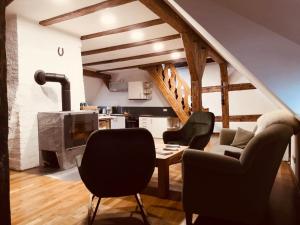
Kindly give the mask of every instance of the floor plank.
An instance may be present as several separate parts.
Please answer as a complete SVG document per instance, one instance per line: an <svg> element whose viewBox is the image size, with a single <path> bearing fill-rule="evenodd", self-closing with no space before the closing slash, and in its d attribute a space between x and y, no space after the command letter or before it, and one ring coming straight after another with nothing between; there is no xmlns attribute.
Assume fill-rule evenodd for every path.
<svg viewBox="0 0 300 225"><path fill-rule="evenodd" d="M59 180L45 176L45 170L35 169L22 172L10 171L11 188L12 224L17 225L80 225L86 224L88 198L89 194L81 181L65 181ZM268 215L264 225L300 225L299 214L300 209L299 198L299 193L294 182L288 163L282 163L273 188L270 199L270 205ZM136 205L134 197L126 197L122 198L108 198L103 200L100 206L100 210L94 225L117 224L128 225L142 224L140 215L135 210ZM184 215L180 201L174 200L161 199L154 196L142 194L142 197L152 225L185 225ZM180 190L182 186L181 173L181 164L171 166L170 171L171 189ZM205 218L199 218L196 224L200 225L225 224L224 222L217 221ZM157 178L155 174L150 183L153 185L157 185ZM209 144L209 148L213 144Z"/></svg>

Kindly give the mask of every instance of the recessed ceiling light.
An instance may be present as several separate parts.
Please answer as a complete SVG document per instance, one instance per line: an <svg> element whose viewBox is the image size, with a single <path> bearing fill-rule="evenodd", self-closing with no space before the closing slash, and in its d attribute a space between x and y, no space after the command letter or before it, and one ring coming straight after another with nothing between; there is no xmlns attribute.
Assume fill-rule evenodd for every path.
<svg viewBox="0 0 300 225"><path fill-rule="evenodd" d="M163 50L164 48L164 44L160 42L155 43L153 45L153 49L158 52Z"/></svg>
<svg viewBox="0 0 300 225"><path fill-rule="evenodd" d="M134 30L130 32L130 35L133 40L138 41L142 40L143 39L145 35L143 34L145 33L140 30Z"/></svg>
<svg viewBox="0 0 300 225"><path fill-rule="evenodd" d="M101 15L100 19L101 23L106 26L111 26L116 24L117 22L117 18L111 13L109 12L105 12Z"/></svg>
<svg viewBox="0 0 300 225"><path fill-rule="evenodd" d="M182 55L178 52L175 52L171 53L171 58L174 59L179 59L181 56Z"/></svg>

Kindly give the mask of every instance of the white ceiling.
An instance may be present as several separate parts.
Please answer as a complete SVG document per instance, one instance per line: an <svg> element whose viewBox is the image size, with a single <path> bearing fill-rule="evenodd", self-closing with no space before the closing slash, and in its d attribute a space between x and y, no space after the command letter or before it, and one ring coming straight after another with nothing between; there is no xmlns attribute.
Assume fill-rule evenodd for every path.
<svg viewBox="0 0 300 225"><path fill-rule="evenodd" d="M137 1L98 11L84 16L65 21L49 26L52 29L56 29L78 37L94 33L105 31L130 25L153 20L159 17L138 1ZM103 0L15 0L7 7L7 15L16 14L34 22L34 23L76 10L105 1ZM131 32L124 32L81 41L82 43L82 51L92 50L102 48L137 42L132 37ZM141 46L86 56L82 56L83 63L87 63L113 59L139 55L154 53L153 44ZM170 54L165 55L122 62L87 67L94 71L99 70L112 69L122 67L172 60ZM148 40L171 35L178 33L166 23L145 28L139 30L144 33L144 37L140 38L138 41ZM180 38L175 40L171 40L163 42L165 47L161 51L183 48L182 40ZM115 16L115 23L111 24L102 24L100 17L107 14ZM180 56L185 57L183 51Z"/></svg>
<svg viewBox="0 0 300 225"><path fill-rule="evenodd" d="M103 48L116 45L123 44L131 43L132 42L131 38L131 34L132 32L128 31L130 32L126 32L109 35L97 38L90 39L84 40L82 50L84 51L91 50L97 48ZM141 29L144 33L144 37L140 39L140 41L152 39L167 36L172 35L177 33L177 31L175 30L167 24L160 24L162 25L157 25Z"/></svg>
<svg viewBox="0 0 300 225"><path fill-rule="evenodd" d="M17 14L21 15L26 18L37 22L45 19L49 18L85 7L105 1L106 0L14 0L7 8L7 14Z"/></svg>

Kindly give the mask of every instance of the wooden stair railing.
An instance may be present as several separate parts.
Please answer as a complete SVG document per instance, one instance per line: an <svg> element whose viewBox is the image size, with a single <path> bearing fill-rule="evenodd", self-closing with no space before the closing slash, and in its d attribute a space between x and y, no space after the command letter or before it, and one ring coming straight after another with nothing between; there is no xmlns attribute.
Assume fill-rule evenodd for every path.
<svg viewBox="0 0 300 225"><path fill-rule="evenodd" d="M159 65L143 68L149 72L157 86L160 90L175 112L180 120L184 123L187 121L191 113L191 109L189 104L189 100L191 97L191 90L187 83L180 77L174 65L172 64L165 64L165 66Z"/></svg>

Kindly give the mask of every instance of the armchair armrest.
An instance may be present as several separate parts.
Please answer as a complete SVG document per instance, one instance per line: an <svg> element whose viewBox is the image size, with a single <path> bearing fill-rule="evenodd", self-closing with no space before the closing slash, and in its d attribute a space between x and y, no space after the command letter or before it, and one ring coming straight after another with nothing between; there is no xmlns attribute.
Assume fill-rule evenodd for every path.
<svg viewBox="0 0 300 225"><path fill-rule="evenodd" d="M223 128L220 133L220 145L230 145L232 142L236 133L236 130L225 128Z"/></svg>
<svg viewBox="0 0 300 225"><path fill-rule="evenodd" d="M184 152L182 165L183 167L183 186L182 199L184 211L192 213L205 213L208 205L219 203L226 204L232 200L232 196L237 196L237 199L244 194L241 187L244 183L245 172L239 160L231 157L211 153L192 149L189 149Z"/></svg>
<svg viewBox="0 0 300 225"><path fill-rule="evenodd" d="M197 172L198 170L202 172L205 171L213 171L214 173L225 174L240 174L244 173L244 171L243 167L238 159L227 156L214 154L212 153L201 151L190 149L186 149L183 155L183 166L184 170L189 167L193 167L193 172L197 177Z"/></svg>
<svg viewBox="0 0 300 225"><path fill-rule="evenodd" d="M211 136L211 135L210 133L208 134L203 134L195 135L191 140L189 144L189 147L192 149L196 149L203 150L209 141Z"/></svg>
<svg viewBox="0 0 300 225"><path fill-rule="evenodd" d="M170 143L168 142L176 141L182 139L181 134L181 130L176 130L174 131L165 131L163 134L163 140L165 144Z"/></svg>

